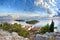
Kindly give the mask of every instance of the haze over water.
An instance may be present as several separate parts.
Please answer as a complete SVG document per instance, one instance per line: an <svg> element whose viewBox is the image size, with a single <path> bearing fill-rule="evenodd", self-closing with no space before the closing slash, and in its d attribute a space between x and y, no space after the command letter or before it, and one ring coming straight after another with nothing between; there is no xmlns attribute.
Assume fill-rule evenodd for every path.
<svg viewBox="0 0 60 40"><path fill-rule="evenodd" d="M19 20L23 20L23 19L27 21L30 20L38 20L39 22L31 26L36 27L42 27L48 24L50 25L53 18L54 24L54 26L57 27L57 31L60 31L60 17L55 17L51 18L47 17L46 18L44 17L42 18L38 17L40 18L34 17L36 18L33 17L29 18L19 18ZM0 22L2 22L6 21L11 23L15 21L11 19L7 19L5 20L0 20ZM27 25L31 25L32 24L27 24L25 21L23 22L20 21L19 23L25 26Z"/></svg>

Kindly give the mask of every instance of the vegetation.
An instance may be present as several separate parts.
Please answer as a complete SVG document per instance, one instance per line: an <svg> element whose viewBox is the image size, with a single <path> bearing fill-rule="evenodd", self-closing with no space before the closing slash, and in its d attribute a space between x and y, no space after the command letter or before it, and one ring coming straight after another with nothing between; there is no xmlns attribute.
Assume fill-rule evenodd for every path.
<svg viewBox="0 0 60 40"><path fill-rule="evenodd" d="M29 34L33 32L33 33L35 33L35 31L31 30L29 32L27 31L24 28L22 28L21 24L17 24L18 23L10 24L6 22L5 23L0 24L0 29L2 29L10 32L17 32L18 33L18 35L23 36L23 37L29 37L30 35ZM53 19L50 25L48 24L43 27L41 27L41 30L38 32L43 34L47 32L54 32L54 22L53 22ZM27 21L27 23L31 24L32 23L35 24L35 22L39 22L35 20L35 22L34 21ZM31 32L29 33L29 32Z"/></svg>
<svg viewBox="0 0 60 40"><path fill-rule="evenodd" d="M42 27L40 31L38 32L43 34L45 34L43 33L50 32L54 32L54 24L53 19L49 27L48 23L46 26Z"/></svg>
<svg viewBox="0 0 60 40"><path fill-rule="evenodd" d="M50 26L50 32L54 32L54 24L53 19Z"/></svg>
<svg viewBox="0 0 60 40"><path fill-rule="evenodd" d="M22 29L21 24L16 24L18 23L13 24L9 24L6 22L2 24L0 24L0 29L1 29L11 32L17 32L18 34L19 35L24 37L28 37L29 36L29 32L27 32L23 27Z"/></svg>
<svg viewBox="0 0 60 40"><path fill-rule="evenodd" d="M46 26L42 27L40 31L39 32L43 34L47 32L50 32L48 23Z"/></svg>
<svg viewBox="0 0 60 40"><path fill-rule="evenodd" d="M32 20L30 21L26 21L26 23L31 24L35 24L39 22L36 20Z"/></svg>

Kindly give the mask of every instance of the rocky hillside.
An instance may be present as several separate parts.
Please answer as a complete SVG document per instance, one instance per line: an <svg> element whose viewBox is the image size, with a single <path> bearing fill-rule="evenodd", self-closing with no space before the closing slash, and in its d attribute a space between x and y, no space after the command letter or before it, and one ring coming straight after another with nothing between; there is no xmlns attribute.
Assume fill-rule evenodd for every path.
<svg viewBox="0 0 60 40"><path fill-rule="evenodd" d="M23 38L25 37L20 36L15 32L10 33L6 31L2 30L0 30L0 40L30 40L27 38Z"/></svg>

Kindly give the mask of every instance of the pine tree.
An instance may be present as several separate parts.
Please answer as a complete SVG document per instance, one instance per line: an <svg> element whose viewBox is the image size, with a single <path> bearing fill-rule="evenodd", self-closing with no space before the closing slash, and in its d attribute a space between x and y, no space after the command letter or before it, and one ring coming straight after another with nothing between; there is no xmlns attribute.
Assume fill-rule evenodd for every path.
<svg viewBox="0 0 60 40"><path fill-rule="evenodd" d="M50 25L50 32L54 32L54 24L53 19Z"/></svg>

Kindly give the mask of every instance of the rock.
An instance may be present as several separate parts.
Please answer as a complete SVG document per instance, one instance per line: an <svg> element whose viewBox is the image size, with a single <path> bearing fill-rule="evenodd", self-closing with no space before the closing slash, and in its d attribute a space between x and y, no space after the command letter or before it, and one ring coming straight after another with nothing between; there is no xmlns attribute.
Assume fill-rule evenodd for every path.
<svg viewBox="0 0 60 40"><path fill-rule="evenodd" d="M6 31L0 30L0 40L30 40L27 38L23 38L25 37L20 36L15 32L10 33Z"/></svg>

